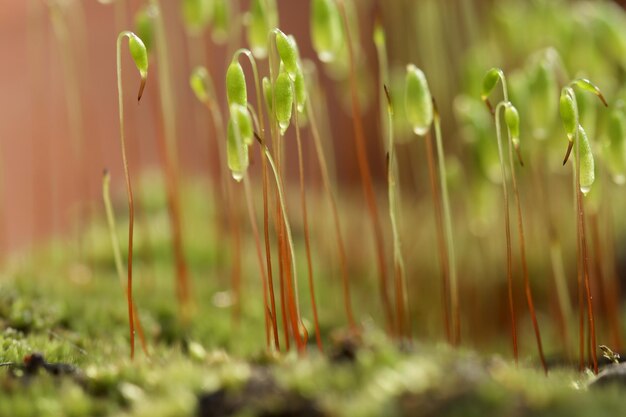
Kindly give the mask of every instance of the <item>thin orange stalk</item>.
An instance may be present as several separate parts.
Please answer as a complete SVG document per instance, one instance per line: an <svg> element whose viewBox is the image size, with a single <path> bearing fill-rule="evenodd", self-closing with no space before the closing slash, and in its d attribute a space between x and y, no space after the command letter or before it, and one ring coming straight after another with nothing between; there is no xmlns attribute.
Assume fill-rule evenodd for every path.
<svg viewBox="0 0 626 417"><path fill-rule="evenodd" d="M356 77L356 73L354 53L344 0L338 0L339 10L341 14L347 42L350 73L351 96L352 108L352 118L357 156L363 191L365 196L371 221L375 236L375 241L380 282L379 283L384 311L388 323L392 323L393 317L390 299L388 292L388 285L387 271L384 250L383 235L378 212L375 193L373 187L370 168L368 161L363 124L357 90L358 88Z"/></svg>
<svg viewBox="0 0 626 417"><path fill-rule="evenodd" d="M124 271L120 248L116 232L116 223L110 197L110 173L105 169L103 176L103 182L102 193L105 209L108 227L112 245L116 270L120 283L124 291L125 296L128 298L129 294L129 290L124 281ZM133 321L136 323L137 331L144 354L149 355L148 351L147 344L135 303L133 303Z"/></svg>
<svg viewBox="0 0 626 417"><path fill-rule="evenodd" d="M584 284L587 302L587 310L589 325L589 341L592 364L594 373L598 374L598 366L596 340L595 322L592 301L589 272L588 257L588 252L586 238L584 211L584 204L582 198L582 193L579 186L577 190L578 209L580 228L580 236L582 252L582 259L584 279ZM579 168L577 170L577 183L580 184Z"/></svg>
<svg viewBox="0 0 626 417"><path fill-rule="evenodd" d="M271 248L269 236L269 229L268 188L267 162L263 153L263 149L260 150L262 174L263 212L263 222L265 250L271 312L274 341L276 348L280 350L280 345L278 332L276 308L271 257ZM264 122L262 100L263 92L261 88L257 64L251 52L246 49L240 49L235 52L235 55L244 54L249 62L252 69L255 88L258 115L255 119L258 125L260 137L264 144L266 136Z"/></svg>
<svg viewBox="0 0 626 417"><path fill-rule="evenodd" d="M589 214L589 220L591 223L591 241L593 246L594 262L594 268L600 290L601 298L600 302L604 308L604 315L608 321L612 344L616 346L619 339L619 320L617 312L618 307L615 303L615 298L611 296L608 286L605 281L604 271L602 270L603 256L602 245L600 239L600 232L598 224L598 212L595 210Z"/></svg>
<svg viewBox="0 0 626 417"><path fill-rule="evenodd" d="M254 238L257 257L259 264L263 289L264 310L266 337L266 347L269 351L271 346L270 343L270 315L268 299L268 295L267 280L263 263L262 247L260 241L260 237L254 212L252 195L249 182L249 178L246 172L243 179L244 189L248 211L248 213Z"/></svg>
<svg viewBox="0 0 626 417"><path fill-rule="evenodd" d="M296 137L299 167L300 193L304 230L305 245L307 262L308 276L308 280L311 299L314 321L314 325L317 345L320 352L324 351L321 338L321 334L319 326L318 313L315 295L312 260L311 258L310 241L306 199L304 177L304 165L302 153L302 144L300 128L298 121L298 111L297 104L294 100L294 122L296 130Z"/></svg>
<svg viewBox="0 0 626 417"><path fill-rule="evenodd" d="M157 54L157 63L162 71L159 81L160 100L164 134L160 146L166 173L166 178L168 207L176 272L176 289L183 324L188 324L192 307L190 297L190 281L183 246L182 226L180 202L178 156L176 141L176 117L174 93L172 83L171 68L169 62L169 55L162 10L159 0L150 0L150 4L159 11L155 15L155 43Z"/></svg>
<svg viewBox="0 0 626 417"><path fill-rule="evenodd" d="M130 348L130 358L134 360L135 344L134 319L133 310L132 278L133 242L134 218L134 207L132 187L126 151L124 121L123 98L121 63L121 43L126 35L123 31L118 37L117 42L117 76L118 98L120 133L120 139L128 202L129 214L128 247L127 281L126 288L129 324Z"/></svg>
<svg viewBox="0 0 626 417"><path fill-rule="evenodd" d="M341 225L335 196L332 187L328 170L327 162L323 151L320 133L318 127L314 110L310 99L310 95L307 91L307 103L306 107L309 118L311 130L314 141L315 148L324 187L330 203L339 254L339 260L342 279L343 298L344 306L349 325L352 330L356 330L356 323L352 311L350 291L348 273L346 255L344 242L341 231Z"/></svg>
<svg viewBox="0 0 626 417"><path fill-rule="evenodd" d="M536 315L530 283L528 267L526 257L526 252L522 213L520 198L517 184L514 161L513 160L513 144L509 135L508 153L509 155L509 166L511 173L511 178L516 205L517 213L517 222L519 238L520 252L525 292L529 311L533 325L538 351L544 372L547 374L548 370L543 350L541 336Z"/></svg>

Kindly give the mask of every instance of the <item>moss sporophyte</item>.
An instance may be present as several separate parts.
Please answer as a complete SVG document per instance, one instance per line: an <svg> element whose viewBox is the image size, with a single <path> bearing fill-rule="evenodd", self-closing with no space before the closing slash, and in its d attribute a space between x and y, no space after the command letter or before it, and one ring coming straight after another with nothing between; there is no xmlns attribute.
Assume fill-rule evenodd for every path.
<svg viewBox="0 0 626 417"><path fill-rule="evenodd" d="M508 153L509 171L516 204L520 254L527 305L533 325L538 352L545 372L548 368L545 360L541 336L535 310L526 256L526 249L521 204L513 155L513 150L517 152L519 163L523 166L520 150L520 120L518 111L509 100L506 78L503 71L498 68L491 68L483 78L481 97L491 111L492 109L489 98L499 81L501 81L504 99L497 104L494 114L498 152L500 164L503 195L507 259L507 276L509 308L511 320L511 332L514 357L517 364L519 354L518 349L516 316L514 305L511 238L509 214L509 200L506 171L501 136L500 113L504 110L504 118L507 129L508 143Z"/></svg>
<svg viewBox="0 0 626 417"><path fill-rule="evenodd" d="M573 184L574 188L577 230L577 255L579 314L579 366L582 371L584 367L585 343L583 296L583 286L586 299L588 326L589 324L588 342L593 370L597 375L598 369L596 332L591 290L586 232L585 209L583 196L590 192L595 179L595 165L592 151L587 135L581 124L578 103L574 88L594 94L606 108L608 104L599 88L588 79L580 78L572 81L562 89L560 100L560 114L568 139L568 147L563 164L567 162L572 146L575 150L574 179Z"/></svg>
<svg viewBox="0 0 626 417"><path fill-rule="evenodd" d="M125 31L120 33L117 39L117 64L118 98L121 148L127 190L129 213L128 248L127 282L126 287L128 310L130 341L130 357L134 359L134 317L132 276L133 268L132 262L133 246L134 208L132 186L126 150L124 119L121 52L123 39L128 39L128 48L141 77L141 80L138 92L138 101L141 99L147 78L148 64L147 50L142 40L132 32Z"/></svg>

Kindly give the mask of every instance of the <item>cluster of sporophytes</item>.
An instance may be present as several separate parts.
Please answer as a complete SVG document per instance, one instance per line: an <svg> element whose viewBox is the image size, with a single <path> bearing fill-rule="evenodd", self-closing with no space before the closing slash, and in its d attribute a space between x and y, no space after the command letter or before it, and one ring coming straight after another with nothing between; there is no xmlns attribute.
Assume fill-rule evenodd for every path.
<svg viewBox="0 0 626 417"><path fill-rule="evenodd" d="M420 293L416 288L441 289L441 332L451 345L463 344L481 318L464 299L466 291L483 289L471 279L489 269L497 286L506 287L506 300L515 362L519 356L520 309L516 308L516 277L520 277L541 365L547 370L544 348L548 346L540 301L546 299L546 286L555 286L554 324L561 338L547 349L569 351L572 309L569 288L575 286L578 303L578 359L582 369L588 352L590 365L597 371L597 338L593 279L606 275L606 283L597 282L605 304L612 349L619 349L620 327L617 304L610 290L617 280L606 271L615 266L615 249L601 247L602 235L613 241L611 230L597 225L601 210L611 211L607 190L601 199L593 184L596 177L622 183L626 177L626 118L622 91L610 95L611 109L603 115L581 93L590 92L607 104L599 89L580 74L570 83L563 61L552 48L531 54L524 67L507 66L508 81L499 67L486 71L481 65L468 65L469 94L455 100L455 109L465 136L471 136L469 168L462 188L454 183L457 143L443 139L454 136L448 97L439 98L436 74L423 59L390 68L383 22L377 21L373 39L377 52L380 137L385 151L378 158L386 161L385 183L376 183L364 127L361 73L363 54L352 2L341 0L311 0L310 11L311 42L324 71L346 87L354 137L354 159L358 167L367 218L365 231L371 231L380 309L388 335L398 340L412 340L422 318L422 301L431 294ZM305 350L313 332L318 350L324 350L323 304L318 302L321 267L316 264L313 225L321 222L312 214L307 163L317 164L331 218L337 268L346 323L352 334L359 334L363 322L353 307L354 276L347 258L367 258L367 245L349 239L333 171L335 157L320 91L317 66L300 54L296 39L280 30L278 10L274 0L252 0L245 16L226 0L184 0L181 7L192 63L189 86L206 111L201 115L211 121L210 150L219 155L220 181L216 181L217 219L228 223L219 233L230 253L234 323L239 321L242 305L261 303L268 351ZM149 58L156 56L161 108L155 110L163 124L157 145L167 178L167 201L176 273L176 290L183 324L195 319L185 257L176 132L177 121L167 39L158 1L152 0L137 14L135 33L123 30L118 37L118 85L122 153L129 205L128 256L124 290L127 297L131 350L134 355L134 329L141 330L132 295L134 202L126 148L120 50L125 39L141 77L139 100L145 85ZM571 243L559 237L559 214L571 209L558 198L570 192L548 189L557 182L552 148L564 144L550 139L564 132L553 123L560 113L568 142L564 165L571 158L575 221L575 268L565 255ZM412 226L431 227L407 217L407 202L416 199L403 182L410 168L418 194L424 176L431 193L423 212L434 217L434 233L424 240L435 249L415 258ZM230 44L224 78L206 69L201 36L210 29L214 42ZM251 294L244 295L245 228L251 229L258 278L262 292L258 300ZM541 270L530 224L540 224L547 237L540 243L549 248L549 266ZM506 264L499 262L498 237L503 224L485 226L474 218L503 218ZM502 202L481 208L482 195L493 195L493 184L502 188ZM518 233L510 232L510 190L514 198ZM472 242L479 241L485 254L475 255L483 269L473 266ZM248 221L244 224L237 216L240 196L245 200ZM118 275L123 271L115 234L111 234ZM290 155L297 155L297 178L289 178ZM611 34L615 23L598 18L598 27ZM298 206L290 198L290 183L299 185ZM260 178L255 178L253 149L258 148ZM225 85L226 97L218 96L214 79ZM537 203L532 212L523 211L525 198ZM460 213L464 204L481 213L465 216ZM262 195L262 228L255 205ZM553 283L540 282L544 269L552 275ZM249 48L238 49L242 28ZM425 156L424 173L419 155L423 140ZM388 220L378 212L387 203ZM572 269L578 278L574 281L565 278ZM429 275L438 273L441 279L435 285ZM301 283L302 272L307 274L306 288ZM387 191L386 199L379 198L380 189ZM424 267L436 257L438 265ZM305 293L311 301L300 302ZM503 141L502 120L507 132ZM501 97L493 106L490 98ZM519 251L512 250L516 239Z"/></svg>

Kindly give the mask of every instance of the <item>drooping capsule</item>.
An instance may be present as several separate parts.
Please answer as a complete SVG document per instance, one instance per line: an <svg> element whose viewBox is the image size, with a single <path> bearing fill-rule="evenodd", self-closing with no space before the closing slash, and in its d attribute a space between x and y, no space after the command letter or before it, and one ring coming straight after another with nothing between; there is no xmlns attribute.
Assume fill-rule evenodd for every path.
<svg viewBox="0 0 626 417"><path fill-rule="evenodd" d="M507 103L504 114L505 118L505 123L507 127L509 134L511 138L511 142L516 153L519 161L522 166L524 165L520 149L520 121L519 114L515 106L514 107L511 103Z"/></svg>
<svg viewBox="0 0 626 417"><path fill-rule="evenodd" d="M606 159L614 181L618 184L622 184L626 182L626 116L624 113L624 109L620 106L614 108L607 121L607 130L608 142L605 150L606 154Z"/></svg>
<svg viewBox="0 0 626 417"><path fill-rule="evenodd" d="M343 41L343 32L338 8L334 0L311 0L311 24L310 22L312 44L321 62L332 62L341 48Z"/></svg>
<svg viewBox="0 0 626 417"><path fill-rule="evenodd" d="M131 32L130 31L128 36L129 42L129 50L137 68L143 78L147 77L148 65L148 58L146 46L143 42L138 36Z"/></svg>
<svg viewBox="0 0 626 417"><path fill-rule="evenodd" d="M152 50L154 35L154 20L158 12L157 8L152 5L148 5L143 7L136 13L134 21L136 33L142 40L148 52Z"/></svg>
<svg viewBox="0 0 626 417"><path fill-rule="evenodd" d="M190 86L196 97L200 102L206 103L209 99L209 91L210 89L209 84L210 76L206 68L201 66L198 66L192 71L189 82Z"/></svg>
<svg viewBox="0 0 626 417"><path fill-rule="evenodd" d="M296 106L299 113L303 112L305 108L307 96L306 86L303 72L299 66L294 83L295 95Z"/></svg>
<svg viewBox="0 0 626 417"><path fill-rule="evenodd" d="M235 58L228 67L226 75L226 84L228 105L237 104L245 107L247 104L247 90L245 77L243 69L240 63Z"/></svg>
<svg viewBox="0 0 626 417"><path fill-rule="evenodd" d="M181 5L182 11L182 15L185 26L188 31L193 34L198 34L204 30L209 24L211 20L213 12L212 1L210 0L183 0Z"/></svg>
<svg viewBox="0 0 626 417"><path fill-rule="evenodd" d="M291 80L285 71L281 71L277 78L273 87L275 99L275 114L281 130L281 134L284 134L289 126L292 114L294 95L292 87L292 82Z"/></svg>
<svg viewBox="0 0 626 417"><path fill-rule="evenodd" d="M530 72L528 91L529 103L528 108L530 121L532 128L533 137L542 140L547 138L554 121L558 105L556 93L558 89L555 73L551 63L546 59L541 59Z"/></svg>
<svg viewBox="0 0 626 417"><path fill-rule="evenodd" d="M413 64L408 64L405 82L405 110L407 119L416 135L423 135L429 130L433 120L433 108L432 99L426 78L423 72Z"/></svg>
<svg viewBox="0 0 626 417"><path fill-rule="evenodd" d="M276 30L276 46L282 63L289 77L293 81L295 81L298 69L298 54L296 42L293 36L288 36L277 28Z"/></svg>
<svg viewBox="0 0 626 417"><path fill-rule="evenodd" d="M129 31L125 31L120 34L120 39L125 35L128 39L129 50L132 58L141 76L141 80L138 95L138 101L141 99L146 83L148 71L148 59L147 50L142 40L135 34Z"/></svg>
<svg viewBox="0 0 626 417"><path fill-rule="evenodd" d="M252 0L250 4L250 9L248 14L247 31L247 39L251 51L256 58L262 59L267 56L267 39L271 29L278 25L275 0Z"/></svg>
<svg viewBox="0 0 626 417"><path fill-rule="evenodd" d="M510 133L512 142L515 144L519 145L520 127L520 123L519 114L516 108L510 103L505 106L505 123Z"/></svg>
<svg viewBox="0 0 626 417"><path fill-rule="evenodd" d="M500 79L503 78L503 73L501 69L493 67L485 75L483 79L481 93L481 98L483 101L487 101L489 96L497 84Z"/></svg>
<svg viewBox="0 0 626 417"><path fill-rule="evenodd" d="M576 131L576 125L577 121L576 112L572 89L563 89L560 98L560 113L561 119L567 135L570 140L572 140Z"/></svg>
<svg viewBox="0 0 626 417"><path fill-rule="evenodd" d="M580 125L578 128L578 135L580 158L580 191L585 195L590 191L595 179L595 168L594 159L591 147L585 131Z"/></svg>
<svg viewBox="0 0 626 417"><path fill-rule="evenodd" d="M228 121L227 130L227 163L233 178L238 182L242 180L249 165L248 150L241 140L237 138L237 132L232 119Z"/></svg>
<svg viewBox="0 0 626 417"><path fill-rule="evenodd" d="M230 108L231 114L231 118L235 120L235 124L238 129L241 139L244 145L249 146L253 144L254 136L253 126L252 119L248 111L247 107L242 106L237 104L233 104Z"/></svg>
<svg viewBox="0 0 626 417"><path fill-rule="evenodd" d="M597 96L601 101L605 107L608 107L608 104L605 99L599 88L594 84L587 79L581 78L574 80L571 84L575 85L581 89L581 90L589 92Z"/></svg>
<svg viewBox="0 0 626 417"><path fill-rule="evenodd" d="M213 4L212 27L212 38L214 42L221 44L227 41L230 33L231 15L231 4L230 0L211 0Z"/></svg>

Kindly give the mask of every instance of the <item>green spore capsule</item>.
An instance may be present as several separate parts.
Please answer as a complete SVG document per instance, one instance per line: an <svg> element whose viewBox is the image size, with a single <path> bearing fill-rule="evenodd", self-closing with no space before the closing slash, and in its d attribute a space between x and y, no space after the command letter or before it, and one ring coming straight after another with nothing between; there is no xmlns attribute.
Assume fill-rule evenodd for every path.
<svg viewBox="0 0 626 417"><path fill-rule="evenodd" d="M230 28L231 11L230 8L230 0L212 0L213 4L212 29L212 38L217 44L222 44L228 40Z"/></svg>
<svg viewBox="0 0 626 417"><path fill-rule="evenodd" d="M561 119L568 138L571 142L573 140L576 129L577 120L576 119L576 111L574 102L572 96L573 92L569 89L566 88L562 90L559 102L560 113Z"/></svg>
<svg viewBox="0 0 626 417"><path fill-rule="evenodd" d="M274 0L251 0L250 9L247 16L248 20L247 25L247 37L249 46L254 56L259 59L264 59L267 55L267 38L271 29L277 25L277 16L275 12L276 7Z"/></svg>
<svg viewBox="0 0 626 417"><path fill-rule="evenodd" d="M183 20L188 31L193 34L198 34L206 28L210 22L213 14L212 1L210 0L183 0L181 6Z"/></svg>
<svg viewBox="0 0 626 417"><path fill-rule="evenodd" d="M306 103L307 95L306 87L305 82L304 75L299 66L297 71L296 78L294 84L296 105L298 112L301 113L304 111Z"/></svg>
<svg viewBox="0 0 626 417"><path fill-rule="evenodd" d="M312 43L320 61L328 63L333 61L341 48L343 41L343 34L339 12L335 1L331 0L313 0L311 3L311 23L310 23Z"/></svg>
<svg viewBox="0 0 626 417"><path fill-rule="evenodd" d="M227 69L226 78L227 97L229 105L236 104L246 107L247 103L247 90L245 77L243 69L241 65L237 60L233 60Z"/></svg>
<svg viewBox="0 0 626 417"><path fill-rule="evenodd" d="M493 90L497 84L499 79L503 78L503 73L501 69L493 67L485 75L483 79L481 94L481 100L486 101Z"/></svg>
<svg viewBox="0 0 626 417"><path fill-rule="evenodd" d="M608 142L606 150L607 153L606 158L609 164L614 182L620 185L626 183L626 116L622 108L615 108L611 113L607 122L607 130Z"/></svg>
<svg viewBox="0 0 626 417"><path fill-rule="evenodd" d="M242 180L249 164L248 151L247 147L243 143L242 141L238 141L237 136L236 128L231 118L228 123L227 130L227 162L233 178L238 182Z"/></svg>
<svg viewBox="0 0 626 417"><path fill-rule="evenodd" d="M129 51L134 62L141 76L141 81L137 97L138 101L141 99L146 83L148 71L148 59L147 50L142 40L135 34L129 31L120 32L118 39L118 45L124 37L128 38Z"/></svg>
<svg viewBox="0 0 626 417"><path fill-rule="evenodd" d="M509 134L511 138L511 142L516 153L519 161L520 165L524 165L520 149L520 121L519 114L517 110L511 103L507 103L504 111L505 121Z"/></svg>
<svg viewBox="0 0 626 417"><path fill-rule="evenodd" d="M298 57L297 46L295 40L292 36L288 36L278 29L275 30L276 38L276 46L281 60L288 74L292 81L295 81L298 69Z"/></svg>
<svg viewBox="0 0 626 417"><path fill-rule="evenodd" d="M242 106L237 104L233 104L230 109L231 113L231 117L235 119L237 126L239 130L240 137L244 145L249 146L253 144L254 135L252 119L247 107Z"/></svg>
<svg viewBox="0 0 626 417"><path fill-rule="evenodd" d="M608 104L605 99L599 88L587 79L581 79L583 78L575 80L570 84L575 85L581 89L581 90L589 92L597 96L607 108Z"/></svg>
<svg viewBox="0 0 626 417"><path fill-rule="evenodd" d="M136 32L139 37L143 41L148 53L152 50L154 35L154 24L155 14L158 12L154 6L150 5L142 8L136 13L134 21Z"/></svg>
<svg viewBox="0 0 626 417"><path fill-rule="evenodd" d="M276 106L275 111L276 118L280 126L281 134L284 134L289 126L291 118L294 96L292 86L292 81L285 71L282 71L278 76L274 84L275 106Z"/></svg>
<svg viewBox="0 0 626 417"><path fill-rule="evenodd" d="M520 126L520 122L518 110L510 103L505 106L505 123L510 133L513 144L517 147L519 146Z"/></svg>
<svg viewBox="0 0 626 417"><path fill-rule="evenodd" d="M408 122L410 123L416 135L424 135L429 129L433 120L433 108L432 99L426 78L423 72L413 64L408 64L405 82L405 110Z"/></svg>
<svg viewBox="0 0 626 417"><path fill-rule="evenodd" d="M580 191L585 195L590 191L595 179L595 168L593 155L590 144L585 131L580 125L578 128L579 139L580 165Z"/></svg>
<svg viewBox="0 0 626 417"><path fill-rule="evenodd" d="M196 97L199 101L205 103L209 101L209 84L210 76L206 68L199 66L193 70L189 80L190 86Z"/></svg>
<svg viewBox="0 0 626 417"><path fill-rule="evenodd" d="M554 120L554 116L557 111L557 97L555 92L558 91L557 82L552 66L546 59L542 59L536 66L530 75L529 90L529 114L533 130L533 137L541 140L546 139Z"/></svg>
<svg viewBox="0 0 626 417"><path fill-rule="evenodd" d="M131 32L130 31L128 36L129 42L129 50L137 68L142 78L146 78L148 69L148 60L147 49L143 41L138 36Z"/></svg>

